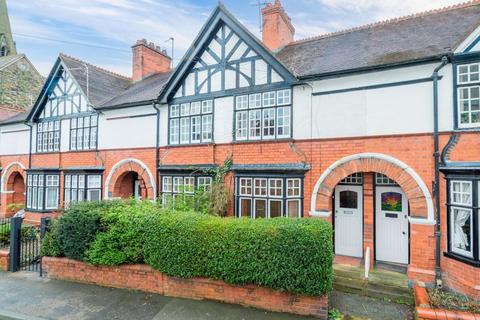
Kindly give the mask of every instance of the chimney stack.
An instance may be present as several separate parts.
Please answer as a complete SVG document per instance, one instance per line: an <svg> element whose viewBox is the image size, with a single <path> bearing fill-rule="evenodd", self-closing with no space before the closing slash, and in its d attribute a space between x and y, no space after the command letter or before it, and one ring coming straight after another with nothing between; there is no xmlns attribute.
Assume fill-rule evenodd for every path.
<svg viewBox="0 0 480 320"><path fill-rule="evenodd" d="M273 4L269 3L262 9L262 18L263 22L262 35L262 39L265 46L271 50L275 51L293 41L295 30L291 22L291 20L285 11L280 1L281 0L275 0Z"/></svg>
<svg viewBox="0 0 480 320"><path fill-rule="evenodd" d="M158 73L165 73L171 71L171 65L172 59L168 55L166 51L152 42L148 43L146 39L142 39L137 41L135 45L132 46L132 78L134 82L141 80L150 75Z"/></svg>

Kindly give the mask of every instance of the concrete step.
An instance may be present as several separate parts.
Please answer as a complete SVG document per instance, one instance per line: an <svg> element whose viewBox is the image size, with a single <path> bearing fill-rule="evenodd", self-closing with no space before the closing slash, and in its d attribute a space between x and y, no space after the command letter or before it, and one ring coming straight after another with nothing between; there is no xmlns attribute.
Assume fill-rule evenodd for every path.
<svg viewBox="0 0 480 320"><path fill-rule="evenodd" d="M385 270L372 270L369 275L369 279L364 279L364 272L363 268L341 265L334 265L334 288L339 291L359 294L375 298L388 300L399 303L409 304L413 304L413 292L408 286L408 279L405 274L398 273Z"/></svg>

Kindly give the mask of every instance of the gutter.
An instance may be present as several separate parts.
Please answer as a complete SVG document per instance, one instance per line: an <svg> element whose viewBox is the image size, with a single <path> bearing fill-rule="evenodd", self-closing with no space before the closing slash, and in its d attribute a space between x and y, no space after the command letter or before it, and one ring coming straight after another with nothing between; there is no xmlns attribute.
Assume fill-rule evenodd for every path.
<svg viewBox="0 0 480 320"><path fill-rule="evenodd" d="M25 125L29 127L29 140L30 138L29 145L29 153L28 168L31 169L32 165L32 144L33 130L33 126L27 122L24 122Z"/></svg>
<svg viewBox="0 0 480 320"><path fill-rule="evenodd" d="M160 184L159 169L158 171L159 163L160 152L159 149L159 143L160 123L160 111L159 106L156 102L152 102L152 106L156 111L157 116L156 117L156 156L155 162L156 180L157 185L156 192L156 196L158 200L159 194Z"/></svg>
<svg viewBox="0 0 480 320"><path fill-rule="evenodd" d="M435 179L433 189L435 196L435 209L436 213L435 236L436 243L435 260L435 273L436 285L441 288L442 285L442 280L440 264L441 254L441 232L440 201L439 184L440 176L439 178L440 156L439 148L438 109L438 90L439 72L448 62L448 56L443 56L439 65L434 70L432 74L433 84L433 97L434 129L434 161Z"/></svg>

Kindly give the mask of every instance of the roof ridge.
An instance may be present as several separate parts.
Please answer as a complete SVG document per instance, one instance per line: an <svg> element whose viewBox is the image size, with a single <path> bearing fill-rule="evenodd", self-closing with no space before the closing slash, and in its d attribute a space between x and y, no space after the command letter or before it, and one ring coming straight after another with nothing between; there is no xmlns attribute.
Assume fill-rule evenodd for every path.
<svg viewBox="0 0 480 320"><path fill-rule="evenodd" d="M480 4L480 0L472 0L464 2L444 7L419 12L408 15L382 20L346 29L327 33L302 39L297 40L290 43L285 46L308 42L341 35L357 31L369 29L411 19L422 17L430 15L449 11L462 8L468 7Z"/></svg>
<svg viewBox="0 0 480 320"><path fill-rule="evenodd" d="M131 81L133 79L130 77L128 77L120 74L92 64L80 59L69 55L64 53L63 53L58 54L62 57L65 57L75 61L79 63L85 64L94 68L100 71L111 75L116 77Z"/></svg>

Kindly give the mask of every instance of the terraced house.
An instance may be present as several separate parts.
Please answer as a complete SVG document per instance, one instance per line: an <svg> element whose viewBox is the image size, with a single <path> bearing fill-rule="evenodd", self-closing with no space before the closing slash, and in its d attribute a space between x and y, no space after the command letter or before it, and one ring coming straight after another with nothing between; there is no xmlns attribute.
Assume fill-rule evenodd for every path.
<svg viewBox="0 0 480 320"><path fill-rule="evenodd" d="M212 183L204 169L220 165L230 154L234 159L227 185L232 189L230 216L253 218L298 217L327 219L334 225L335 255L363 260L369 251L371 262L403 266L410 279L430 283L441 280L446 286L480 299L480 93L480 0L307 39L295 41L292 22L278 0L263 7L263 32L261 42L221 5L215 9L176 68L171 70L171 58L154 45L140 39L133 47L133 78L127 78L62 54L58 58L35 104L29 112L2 122L0 127L1 191L1 211L7 215L9 203L26 203L27 219L34 220L55 212L73 202L132 197L152 200L171 199Z"/></svg>

